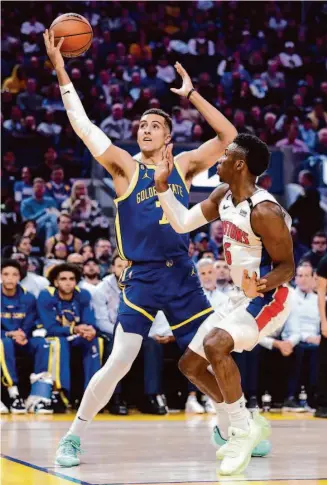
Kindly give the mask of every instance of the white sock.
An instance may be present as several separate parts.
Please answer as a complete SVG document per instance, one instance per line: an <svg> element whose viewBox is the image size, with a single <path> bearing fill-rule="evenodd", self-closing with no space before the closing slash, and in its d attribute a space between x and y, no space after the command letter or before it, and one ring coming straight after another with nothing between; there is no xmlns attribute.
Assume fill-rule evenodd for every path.
<svg viewBox="0 0 327 485"><path fill-rule="evenodd" d="M214 406L216 410L217 416L216 415L217 424L221 437L226 440L228 439L228 429L230 425L230 421L228 413L226 410L225 403L223 402L217 403L213 401L212 401Z"/></svg>
<svg viewBox="0 0 327 485"><path fill-rule="evenodd" d="M14 399L18 397L19 396L19 392L17 386L13 386L8 388L8 392L11 399Z"/></svg>
<svg viewBox="0 0 327 485"><path fill-rule="evenodd" d="M84 394L81 404L73 422L67 434L73 434L81 437L92 419L109 401L119 381L126 375L139 352L142 344L142 338L139 334L125 333L120 325L117 326L113 349L111 354L106 363L91 379Z"/></svg>
<svg viewBox="0 0 327 485"><path fill-rule="evenodd" d="M246 406L244 395L242 395L240 399L233 403L225 403L225 409L229 416L230 422L230 426L241 429L245 431L249 431L250 414Z"/></svg>

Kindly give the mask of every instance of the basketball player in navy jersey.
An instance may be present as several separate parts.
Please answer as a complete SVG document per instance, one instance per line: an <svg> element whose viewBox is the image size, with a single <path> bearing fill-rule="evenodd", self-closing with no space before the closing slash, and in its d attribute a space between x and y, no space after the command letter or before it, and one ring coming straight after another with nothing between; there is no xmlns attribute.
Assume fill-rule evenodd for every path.
<svg viewBox="0 0 327 485"><path fill-rule="evenodd" d="M220 473L226 475L239 474L247 467L253 450L266 435L260 415L251 420L243 396L239 371L230 353L235 351L251 350L261 338L273 332L285 323L291 308L291 291L287 285L294 275L294 265L292 239L290 235L291 219L287 213L267 191L256 186L256 178L268 168L270 154L267 145L253 135L241 134L234 139L218 162L217 172L222 182L207 199L189 210L180 203L168 184L170 174L173 169L173 159L170 147L161 163L156 167L155 182L157 194L165 215L174 229L181 234L192 231L218 218L222 220L224 233L223 244L226 262L229 266L236 291L231 293L229 303L218 312L209 316L199 329L180 362L180 368L186 376L229 415L229 441L219 449L216 456L222 460ZM212 367L217 385L214 391L213 376L208 370L208 363ZM225 423L219 423L222 431Z"/></svg>
<svg viewBox="0 0 327 485"><path fill-rule="evenodd" d="M134 159L128 152L114 145L108 137L90 121L64 67L64 62L60 52L61 41L55 48L53 34L46 31L44 37L47 52L57 74L63 102L73 129L89 149L94 158L112 175L117 196L116 234L118 251L122 259L128 259L130 264L121 277L122 296L115 333L115 339L112 353L105 365L90 381L75 419L68 433L60 442L55 461L62 466L73 466L79 464L80 437L93 417L104 407L111 397L117 384L129 370L141 347L143 337L148 334L151 325L158 311L163 310L181 349L185 350L201 324L213 311L203 292L193 264L188 255L188 235L177 234L165 218L154 185L154 169L164 156L171 138L172 123L170 117L163 110L151 109L141 117L137 140L141 151ZM218 136L194 150L180 154L174 161L174 166L169 176L170 187L182 205L187 208L191 183L194 176L214 165L218 157L238 133L229 121L194 90L191 80L181 65L177 63L176 68L183 81L182 87L171 91L189 99L212 127Z"/></svg>

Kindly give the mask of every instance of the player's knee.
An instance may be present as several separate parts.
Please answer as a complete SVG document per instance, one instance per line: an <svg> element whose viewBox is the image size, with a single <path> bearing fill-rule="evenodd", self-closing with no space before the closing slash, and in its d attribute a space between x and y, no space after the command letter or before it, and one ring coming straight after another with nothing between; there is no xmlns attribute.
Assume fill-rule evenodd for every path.
<svg viewBox="0 0 327 485"><path fill-rule="evenodd" d="M222 329L213 329L204 339L203 343L205 354L210 363L213 360L221 360L233 350L233 340L229 333Z"/></svg>

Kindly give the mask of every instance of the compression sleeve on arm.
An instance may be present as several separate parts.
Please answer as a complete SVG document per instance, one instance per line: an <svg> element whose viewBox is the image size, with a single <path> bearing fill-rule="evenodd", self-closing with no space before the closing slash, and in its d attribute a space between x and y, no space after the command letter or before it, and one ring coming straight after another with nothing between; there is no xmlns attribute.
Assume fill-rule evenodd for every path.
<svg viewBox="0 0 327 485"><path fill-rule="evenodd" d="M60 86L60 88L62 99L70 122L75 132L82 140L95 158L103 154L112 142L98 127L91 122L86 113L79 97L72 83Z"/></svg>
<svg viewBox="0 0 327 485"><path fill-rule="evenodd" d="M165 192L157 193L162 208L170 224L177 233L187 233L207 224L208 222L204 216L201 208L201 204L197 204L189 210L182 205L176 198L170 188Z"/></svg>

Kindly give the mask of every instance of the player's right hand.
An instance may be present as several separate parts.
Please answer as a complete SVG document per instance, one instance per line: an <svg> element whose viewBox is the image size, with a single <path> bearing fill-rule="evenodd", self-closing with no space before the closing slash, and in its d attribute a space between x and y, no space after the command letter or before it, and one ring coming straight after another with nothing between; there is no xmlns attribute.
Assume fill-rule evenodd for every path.
<svg viewBox="0 0 327 485"><path fill-rule="evenodd" d="M168 190L168 178L172 171L174 166L174 161L172 152L173 148L173 144L171 143L164 147L162 153L162 160L156 165L155 174L155 184L157 191L162 192Z"/></svg>
<svg viewBox="0 0 327 485"><path fill-rule="evenodd" d="M54 36L54 32L52 31L49 32L47 28L46 30L43 34L43 36L48 56L53 65L55 70L57 70L64 67L64 61L60 51L60 49L64 41L64 37L61 38L56 47L55 45Z"/></svg>
<svg viewBox="0 0 327 485"><path fill-rule="evenodd" d="M261 292L266 288L266 284L267 280L265 279L258 279L257 276L256 272L252 272L251 278L249 275L248 270L244 270L243 272L242 283L242 289L244 293L247 297L252 299L258 297L264 297L264 294Z"/></svg>

